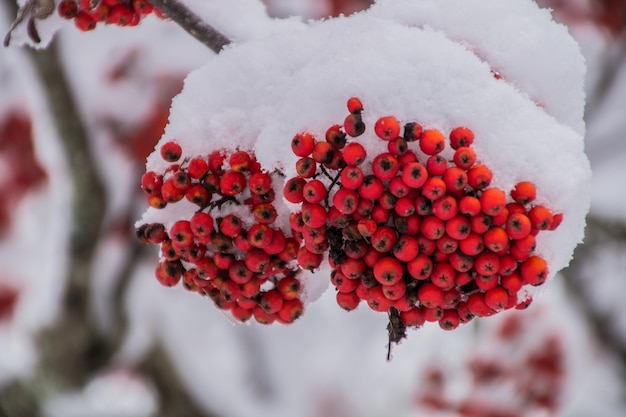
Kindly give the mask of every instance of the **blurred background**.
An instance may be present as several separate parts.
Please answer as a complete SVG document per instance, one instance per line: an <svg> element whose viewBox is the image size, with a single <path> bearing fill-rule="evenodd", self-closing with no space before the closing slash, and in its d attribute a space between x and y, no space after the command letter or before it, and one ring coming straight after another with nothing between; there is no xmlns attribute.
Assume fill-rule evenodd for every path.
<svg viewBox="0 0 626 417"><path fill-rule="evenodd" d="M42 50L14 47L0 49L0 417L108 417L127 416L192 417L297 416L310 417L423 416L497 417L587 416L622 417L626 414L626 214L626 4L623 0L540 0L540 6L553 9L554 19L568 26L587 61L586 150L593 168L592 205L584 244L577 249L570 267L560 273L526 312L512 311L444 333L436 326L425 326L393 349L393 361L386 363L386 319L362 308L349 314L336 307L332 290L309 308L306 315L292 326L234 325L205 299L160 286L154 278L157 248L138 243L133 225L147 205L138 185L146 158L160 137L167 122L171 99L182 89L184 77L214 54L174 24L149 16L136 28L103 27L84 34L69 24L64 24L48 47ZM370 0L264 0L269 15L276 17L302 16L306 21L353 13L370 7ZM6 33L17 11L12 0L0 3L0 33ZM233 20L243 10L232 8Z"/></svg>

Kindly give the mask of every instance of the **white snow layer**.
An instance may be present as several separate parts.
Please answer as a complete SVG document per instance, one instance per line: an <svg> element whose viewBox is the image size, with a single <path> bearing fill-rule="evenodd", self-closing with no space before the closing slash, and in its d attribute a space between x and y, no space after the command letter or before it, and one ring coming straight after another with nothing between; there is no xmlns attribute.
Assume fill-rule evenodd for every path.
<svg viewBox="0 0 626 417"><path fill-rule="evenodd" d="M564 221L556 231L538 235L538 251L549 263L552 276L568 264L575 246L582 241L590 196L590 167L583 148L584 123L582 119L584 64L581 52L564 27L553 22L549 14L528 0L499 1L437 0L403 1L382 1L369 12L320 22L298 29L231 46L187 77L183 92L174 99L170 119L161 143L174 139L183 146L183 156L204 155L215 149L253 149L265 170L280 169L289 177L294 175L296 158L289 149L294 134L305 129L321 137L329 126L344 122L347 98L357 96L364 102L366 134L356 139L365 145L370 155L385 150L387 145L373 136L373 125L378 117L394 114L401 122L417 121L427 128L439 128L446 134L455 127L464 125L474 130L476 155L494 171L493 185L507 192L519 181L533 181L538 187L538 202L564 214ZM160 221L169 224L190 208L177 207L172 212L149 209L142 221ZM147 170L163 171L168 164L161 160L157 149L148 159ZM505 76L501 80L494 78L492 68ZM452 156L448 148L443 156Z"/></svg>

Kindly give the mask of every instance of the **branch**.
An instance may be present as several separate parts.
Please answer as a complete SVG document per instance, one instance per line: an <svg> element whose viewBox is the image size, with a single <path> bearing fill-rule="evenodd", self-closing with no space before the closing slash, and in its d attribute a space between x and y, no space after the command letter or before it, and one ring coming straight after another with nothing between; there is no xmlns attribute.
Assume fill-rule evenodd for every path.
<svg viewBox="0 0 626 417"><path fill-rule="evenodd" d="M186 31L217 54L226 46L232 41L214 28L205 22L198 16L183 4L176 0L150 0L151 3L180 26Z"/></svg>

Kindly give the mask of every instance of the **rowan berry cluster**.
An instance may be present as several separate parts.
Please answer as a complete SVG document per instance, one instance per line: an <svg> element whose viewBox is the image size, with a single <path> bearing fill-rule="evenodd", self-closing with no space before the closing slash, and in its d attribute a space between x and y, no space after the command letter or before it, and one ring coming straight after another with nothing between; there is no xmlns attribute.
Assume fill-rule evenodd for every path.
<svg viewBox="0 0 626 417"><path fill-rule="evenodd" d="M147 243L160 244L162 258L154 273L161 284L170 287L182 282L186 289L210 297L218 308L229 311L236 320L244 322L253 317L260 323L267 324L277 321L284 324L291 323L302 314L301 284L297 276L299 269L294 264L299 245L295 239L287 236L278 228L273 226L278 215L273 202L275 197L272 174L263 171L252 153L240 150L230 154L218 150L205 157L184 158L180 164L182 149L175 141L169 141L160 148L161 157L170 165L162 175L150 170L142 176L141 186L151 207L162 208L180 201L186 201L198 207L190 218L177 220L167 228L163 223L144 224L137 229L138 238Z"/></svg>
<svg viewBox="0 0 626 417"><path fill-rule="evenodd" d="M61 0L58 5L57 10L61 17L70 20L74 20L75 26L82 31L89 31L95 29L98 23L111 24L121 26L136 26L140 22L142 18L152 13L159 17L163 17L162 12L156 8L147 0Z"/></svg>
<svg viewBox="0 0 626 417"><path fill-rule="evenodd" d="M556 229L563 217L542 205L534 204L536 189L532 182L520 182L508 193L491 185L493 172L479 160L473 148L474 132L467 127L458 127L449 132L449 145L453 151L450 161L442 156L446 143L446 135L437 129L424 129L417 121L402 124L393 116L381 117L375 122L373 137L366 137L363 141L383 141L387 144L385 152L370 156L360 141L347 139L362 136L366 129L362 118L363 106L359 99L351 98L347 104L349 114L342 125L333 125L325 132L325 140L317 140L313 134L306 132L298 133L291 142L292 152L299 157L296 163L297 175L286 182L283 195L289 202L301 204L301 210L291 216L292 234L302 244L297 259L303 268L317 268L327 250L332 271L331 281L337 290L337 303L346 310L353 310L364 300L372 310L390 315L390 342L402 339L406 327L423 325L426 321L437 322L443 329L451 330L475 317L490 316L502 310L526 307L530 299L519 299L524 285L541 285L549 275L546 261L535 253L535 237L540 231Z"/></svg>

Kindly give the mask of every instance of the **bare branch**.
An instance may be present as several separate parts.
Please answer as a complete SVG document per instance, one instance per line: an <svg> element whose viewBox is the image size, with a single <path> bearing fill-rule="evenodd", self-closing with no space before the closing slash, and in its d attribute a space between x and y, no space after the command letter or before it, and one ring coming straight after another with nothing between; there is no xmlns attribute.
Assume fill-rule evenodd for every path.
<svg viewBox="0 0 626 417"><path fill-rule="evenodd" d="M204 21L183 4L176 0L150 0L151 3L180 26L186 31L217 54L226 46L232 42L227 38L221 33Z"/></svg>

